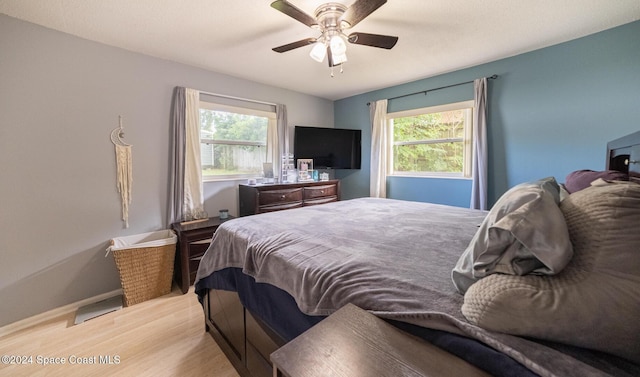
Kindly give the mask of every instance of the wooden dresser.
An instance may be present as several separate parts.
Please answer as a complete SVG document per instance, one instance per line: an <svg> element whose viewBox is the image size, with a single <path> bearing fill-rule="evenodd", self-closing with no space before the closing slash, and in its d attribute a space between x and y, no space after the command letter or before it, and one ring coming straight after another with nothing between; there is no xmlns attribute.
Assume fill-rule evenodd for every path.
<svg viewBox="0 0 640 377"><path fill-rule="evenodd" d="M239 185L239 212L240 216L245 216L306 206L313 205L323 204L340 200L340 180L297 183L275 184L263 184L251 185L243 184Z"/></svg>

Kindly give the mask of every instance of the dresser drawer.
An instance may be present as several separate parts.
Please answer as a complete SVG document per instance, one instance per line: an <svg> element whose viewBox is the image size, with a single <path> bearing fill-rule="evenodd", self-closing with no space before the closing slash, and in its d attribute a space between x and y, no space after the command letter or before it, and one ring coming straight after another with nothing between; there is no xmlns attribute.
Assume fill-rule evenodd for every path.
<svg viewBox="0 0 640 377"><path fill-rule="evenodd" d="M333 196L329 197L322 197L314 199L304 201L304 206L309 206L323 204L338 201L338 200L337 196Z"/></svg>
<svg viewBox="0 0 640 377"><path fill-rule="evenodd" d="M302 207L304 202L300 201L296 201L298 202L288 203L277 204L273 205L261 206L258 209L258 213L261 213L277 211L289 209Z"/></svg>
<svg viewBox="0 0 640 377"><path fill-rule="evenodd" d="M195 280L200 261L202 257L203 256L198 256L200 257L191 258L189 261L189 284L191 285L195 283Z"/></svg>
<svg viewBox="0 0 640 377"><path fill-rule="evenodd" d="M196 241L189 243L189 249L188 253L189 263L188 261L189 269L189 274L190 284L194 283L199 264L202 257L208 248L210 244L212 239L210 237L209 239L198 241Z"/></svg>
<svg viewBox="0 0 640 377"><path fill-rule="evenodd" d="M206 251L210 245L212 238L208 238L208 239L190 242L189 245L189 257L195 257L202 256Z"/></svg>
<svg viewBox="0 0 640 377"><path fill-rule="evenodd" d="M271 190L266 190L258 192L258 204L260 207L265 206L282 204L287 203L298 202L303 200L303 188L293 188L295 189Z"/></svg>
<svg viewBox="0 0 640 377"><path fill-rule="evenodd" d="M337 187L334 183L330 185L315 186L309 187L305 187L303 192L304 200L326 197L337 197Z"/></svg>

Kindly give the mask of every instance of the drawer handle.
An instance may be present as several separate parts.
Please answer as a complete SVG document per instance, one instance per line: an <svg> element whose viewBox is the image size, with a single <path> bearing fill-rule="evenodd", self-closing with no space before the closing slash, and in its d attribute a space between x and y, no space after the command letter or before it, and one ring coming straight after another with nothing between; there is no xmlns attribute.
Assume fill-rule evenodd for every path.
<svg viewBox="0 0 640 377"><path fill-rule="evenodd" d="M279 198L284 199L287 197L285 195L280 195L282 196Z"/></svg>
<svg viewBox="0 0 640 377"><path fill-rule="evenodd" d="M324 194L324 190L320 190L320 193L323 194Z"/></svg>

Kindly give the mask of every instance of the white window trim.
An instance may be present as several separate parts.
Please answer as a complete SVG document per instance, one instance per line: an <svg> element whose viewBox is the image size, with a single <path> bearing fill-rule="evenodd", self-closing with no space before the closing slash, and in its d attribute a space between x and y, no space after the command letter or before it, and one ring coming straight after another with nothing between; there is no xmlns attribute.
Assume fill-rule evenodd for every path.
<svg viewBox="0 0 640 377"><path fill-rule="evenodd" d="M272 112L255 109L223 104L207 101L199 100L199 108L215 111L220 111L268 118L268 127L269 129L277 127L277 118L275 110ZM256 173L249 173L249 174L215 175L202 176L202 182L211 182L232 181L243 180L256 177ZM201 143L221 144L230 145L247 145L268 146L266 142L250 142L236 141L220 142L213 139L204 139L200 138Z"/></svg>
<svg viewBox="0 0 640 377"><path fill-rule="evenodd" d="M387 176L392 177L433 178L471 179L473 142L472 124L465 125L465 134L464 141L463 158L465 162L463 166L463 173L429 172L409 172L405 173L399 172L393 172L393 148L395 143L393 137L393 119L398 118L415 116L423 114L435 113L455 110L471 108L471 112L470 117L473 117L474 100L464 101L422 108L406 110L391 113L387 113L386 120L387 120L388 138L391 142L388 143L387 158L387 165L388 169ZM435 139L427 143L432 143L445 142L450 139ZM425 142L416 142L416 144L422 144ZM471 118L471 124L474 119ZM451 139L455 141L460 139ZM415 142L406 142L410 144Z"/></svg>
<svg viewBox="0 0 640 377"><path fill-rule="evenodd" d="M276 118L275 110L272 112L255 109L247 108L236 106L227 105L206 101L200 100L200 108L204 108L209 110L229 112L247 115L250 115L264 117L275 120Z"/></svg>

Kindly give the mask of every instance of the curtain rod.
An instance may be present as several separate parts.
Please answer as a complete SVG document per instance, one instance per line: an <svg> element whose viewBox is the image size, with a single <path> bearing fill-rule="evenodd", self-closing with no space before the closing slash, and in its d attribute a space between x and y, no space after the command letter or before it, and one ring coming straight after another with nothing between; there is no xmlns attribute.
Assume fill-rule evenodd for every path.
<svg viewBox="0 0 640 377"><path fill-rule="evenodd" d="M249 99L238 97L233 96L214 93L202 91L199 91L200 94L204 94L206 95L224 98L243 101L273 106L277 106L277 104L263 101Z"/></svg>
<svg viewBox="0 0 640 377"><path fill-rule="evenodd" d="M462 85L472 83L475 81L466 81L468 82L464 82L436 88L426 90L407 94L399 96L389 98L386 100L392 100L406 97L419 94L423 94L422 93L426 95L428 92L435 91L448 88ZM486 78L490 79L495 79L499 76L495 74ZM368 106L372 103L371 102L367 102L367 106Z"/></svg>

